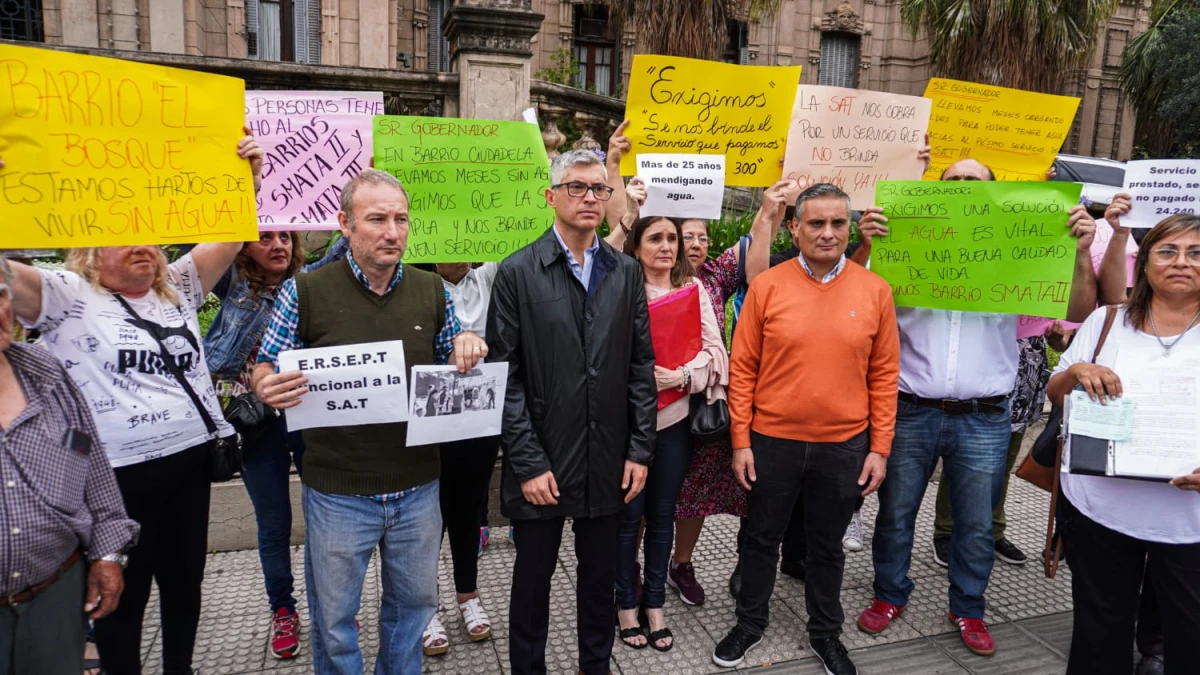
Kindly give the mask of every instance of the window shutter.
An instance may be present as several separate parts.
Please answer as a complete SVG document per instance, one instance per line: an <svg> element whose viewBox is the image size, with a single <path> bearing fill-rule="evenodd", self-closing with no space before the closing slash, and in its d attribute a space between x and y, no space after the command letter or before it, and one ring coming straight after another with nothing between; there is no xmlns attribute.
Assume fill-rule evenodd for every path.
<svg viewBox="0 0 1200 675"><path fill-rule="evenodd" d="M854 88L859 42L860 38L856 35L838 32L824 32L821 39L821 52L818 77L818 84L839 87Z"/></svg>
<svg viewBox="0 0 1200 675"><path fill-rule="evenodd" d="M449 60L449 44L443 33L443 21L446 10L445 0L429 0L428 48L428 70L436 72L448 72L450 67Z"/></svg>
<svg viewBox="0 0 1200 675"><path fill-rule="evenodd" d="M258 29L259 25L258 18L258 0L246 0L245 8L246 14L247 52L249 58L258 58Z"/></svg>
<svg viewBox="0 0 1200 675"><path fill-rule="evenodd" d="M295 62L300 63L320 63L321 38L320 33L320 0L294 0L294 28Z"/></svg>

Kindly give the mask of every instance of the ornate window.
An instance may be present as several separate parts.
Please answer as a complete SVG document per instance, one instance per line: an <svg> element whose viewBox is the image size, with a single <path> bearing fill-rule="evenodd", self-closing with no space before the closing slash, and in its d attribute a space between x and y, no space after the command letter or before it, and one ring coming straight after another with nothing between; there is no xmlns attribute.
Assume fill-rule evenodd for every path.
<svg viewBox="0 0 1200 675"><path fill-rule="evenodd" d="M248 56L263 60L320 63L321 37L320 30L321 0L246 0Z"/></svg>
<svg viewBox="0 0 1200 675"><path fill-rule="evenodd" d="M818 84L838 87L855 88L859 47L861 38L855 34L843 32L825 32L821 33L820 58L818 73Z"/></svg>
<svg viewBox="0 0 1200 675"><path fill-rule="evenodd" d="M42 4L41 0L0 0L0 39L44 42Z"/></svg>
<svg viewBox="0 0 1200 675"><path fill-rule="evenodd" d="M576 87L604 95L612 95L616 90L618 67L618 46L606 7L595 5L575 5L574 9L573 24L573 57L579 64L574 83Z"/></svg>

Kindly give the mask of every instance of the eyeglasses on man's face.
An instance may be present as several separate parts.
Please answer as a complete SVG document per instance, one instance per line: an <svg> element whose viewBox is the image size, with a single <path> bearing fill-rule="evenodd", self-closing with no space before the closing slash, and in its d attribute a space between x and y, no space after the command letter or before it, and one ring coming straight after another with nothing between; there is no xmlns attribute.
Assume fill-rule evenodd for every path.
<svg viewBox="0 0 1200 675"><path fill-rule="evenodd" d="M554 189L565 187L568 195L574 198L583 198L589 190L593 193L596 199L600 201L607 201L611 198L614 191L611 187L601 184L588 185L580 181L571 181L552 185L551 188Z"/></svg>
<svg viewBox="0 0 1200 675"><path fill-rule="evenodd" d="M1173 264L1178 258L1181 251L1177 248L1169 246L1150 250L1150 258L1155 264L1162 265L1166 265ZM1200 266L1200 247L1191 247L1181 252L1185 255L1186 262L1193 266Z"/></svg>

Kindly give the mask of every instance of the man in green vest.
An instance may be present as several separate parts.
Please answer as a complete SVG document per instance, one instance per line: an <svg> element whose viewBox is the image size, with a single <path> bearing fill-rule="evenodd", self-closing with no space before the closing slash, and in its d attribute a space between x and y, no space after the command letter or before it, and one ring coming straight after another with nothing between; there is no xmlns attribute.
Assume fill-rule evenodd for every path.
<svg viewBox="0 0 1200 675"><path fill-rule="evenodd" d="M304 429L303 506L306 523L305 574L312 628L313 668L318 675L361 675L364 671L355 618L368 565L375 547L379 547L383 597L379 630L381 642L375 673L418 675L422 669L421 633L436 611L437 568L442 526L438 497L439 458L437 446L404 447L405 422ZM468 372L487 352L486 344L475 334L463 331L439 276L401 264L409 230L408 197L400 182L385 172L368 168L343 187L339 223L350 249L345 259L286 281L278 293L272 319L264 335L253 377L253 391L264 403L280 410L296 406L307 391L307 379L301 371L276 373L278 354L285 350L402 340L406 367L421 365L455 363L461 372Z"/></svg>

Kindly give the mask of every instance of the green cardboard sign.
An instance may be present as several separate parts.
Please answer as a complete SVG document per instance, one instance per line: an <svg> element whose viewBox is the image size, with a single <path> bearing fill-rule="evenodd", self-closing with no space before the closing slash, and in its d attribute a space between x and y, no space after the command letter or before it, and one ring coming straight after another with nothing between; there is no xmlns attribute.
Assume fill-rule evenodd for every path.
<svg viewBox="0 0 1200 675"><path fill-rule="evenodd" d="M374 116L373 123L374 167L396 176L409 194L410 232L403 260L408 263L499 261L537 238L553 223L554 213L545 203L544 192L550 186L549 162L538 126L523 122L399 116Z"/></svg>
<svg viewBox="0 0 1200 675"><path fill-rule="evenodd" d="M1066 226L1071 208L1079 203L1082 186L1076 183L1054 182L931 181L881 181L876 188L876 201L888 218L889 236L872 239L870 268L890 283L896 306L995 313L1023 314L1065 319L1076 255L1076 241Z"/></svg>

